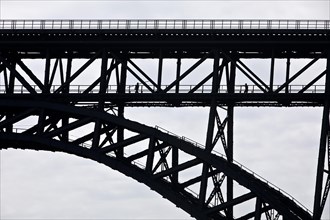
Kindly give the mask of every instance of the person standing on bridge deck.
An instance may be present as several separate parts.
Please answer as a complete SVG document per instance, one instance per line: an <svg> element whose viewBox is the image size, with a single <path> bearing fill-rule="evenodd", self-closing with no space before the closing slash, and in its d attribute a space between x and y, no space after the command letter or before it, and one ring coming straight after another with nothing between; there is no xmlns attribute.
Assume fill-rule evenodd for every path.
<svg viewBox="0 0 330 220"><path fill-rule="evenodd" d="M135 86L135 93L138 93L139 89L139 84L138 82Z"/></svg>
<svg viewBox="0 0 330 220"><path fill-rule="evenodd" d="M246 82L245 84L244 88L245 86L244 93L248 93L248 86Z"/></svg>

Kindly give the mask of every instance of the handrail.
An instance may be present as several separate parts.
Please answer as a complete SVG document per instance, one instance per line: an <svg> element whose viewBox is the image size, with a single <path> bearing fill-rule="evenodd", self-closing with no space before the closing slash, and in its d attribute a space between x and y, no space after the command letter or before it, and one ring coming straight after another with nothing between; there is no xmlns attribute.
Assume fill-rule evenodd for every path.
<svg viewBox="0 0 330 220"><path fill-rule="evenodd" d="M279 93L285 93L283 92L294 93L298 93L304 89L304 93L325 93L325 85L313 85L305 89L305 85L288 85L287 88L283 88ZM126 85L125 92L129 94L132 93L149 93L158 91L156 90L159 88L153 85L148 85L148 87L143 85L139 85L137 90L135 85ZM234 93L254 93L252 94L261 93L265 92L259 87L255 85L235 85L234 89ZM70 93L76 93L80 94L90 87L90 85L70 85L69 89ZM27 88L22 85L13 85L13 94L29 94L30 92ZM207 94L212 92L212 85L203 85L194 91L194 93L203 93ZM187 93L193 90L196 85L179 85L179 93ZM106 89L106 93L117 93L118 89L118 85L108 85ZM227 85L220 85L218 92L221 93L227 93ZM50 92L53 93L59 89L61 85L52 85L50 88ZM5 94L7 90L6 85L0 85L0 94ZM30 85L38 94L44 92L36 85ZM89 93L99 93L99 86L95 86ZM273 91L275 91L283 85L273 85ZM175 93L177 88L173 87L173 89L169 90L168 93ZM168 85L162 85L160 89L166 89ZM263 90L267 90L266 86ZM151 87L152 91L149 90Z"/></svg>
<svg viewBox="0 0 330 220"><path fill-rule="evenodd" d="M297 200L291 195L277 186L273 184L253 171L248 168L235 160L233 160L233 163L238 166L243 170L246 171L252 175L265 183L270 187L285 195L297 204L298 204L309 213L312 214L312 213L310 210ZM165 129L158 126L155 126L156 129L182 140L188 142L197 147L203 149L205 149L205 146L195 141L183 136L179 136ZM214 150L212 150L213 153L221 157L226 160L227 160L227 157L223 154Z"/></svg>
<svg viewBox="0 0 330 220"><path fill-rule="evenodd" d="M313 213L306 207L287 192L281 189L267 180L248 168L235 160L232 162L243 170L249 173L253 176L267 184L269 187L273 188L279 192L283 194L293 201L312 215ZM179 136L161 127L156 125L155 129L172 136L182 140L191 144L201 149L205 149L205 146L199 143L184 136ZM218 156L219 156L227 161L227 157L223 154L214 150L211 151ZM13 132L16 133L20 133L26 131L26 129L24 128L13 128ZM143 165L138 161L132 161L133 164L141 168L141 169L145 169L145 166ZM82 147L87 148L91 148L91 144L89 144L85 142L78 144ZM198 196L193 190L189 189L188 190L199 197Z"/></svg>
<svg viewBox="0 0 330 220"><path fill-rule="evenodd" d="M330 20L260 20L246 20L242 19L228 20L206 19L208 20L196 19L143 19L126 20L128 19L106 20L78 20L66 19L64 20L0 20L0 30L81 30L95 30L99 29L106 30L143 30L147 29L154 30L159 29L166 30L181 29L202 30L200 29L209 30L225 30L229 29L234 30L239 30L243 29L252 30L267 30L271 29L280 30L330 30Z"/></svg>

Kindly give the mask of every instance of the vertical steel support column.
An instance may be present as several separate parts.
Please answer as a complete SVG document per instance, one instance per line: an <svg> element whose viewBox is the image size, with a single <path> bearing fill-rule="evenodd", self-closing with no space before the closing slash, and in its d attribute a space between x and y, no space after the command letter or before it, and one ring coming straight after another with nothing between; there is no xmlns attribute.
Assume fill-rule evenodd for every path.
<svg viewBox="0 0 330 220"><path fill-rule="evenodd" d="M211 101L208 124L206 139L205 151L209 152L209 154L212 150L213 137L215 121L216 117L216 112L217 106L216 99L213 97ZM219 85L218 73L219 61L219 55L218 51L215 51L214 54L213 74L212 89L212 95L214 95L217 93ZM202 179L200 189L200 202L203 206L204 205L206 196L207 186L207 174L209 169L209 165L205 163L203 164Z"/></svg>
<svg viewBox="0 0 330 220"><path fill-rule="evenodd" d="M174 167L178 166L179 162L179 149L174 147L172 149L172 167ZM178 57L176 68L176 79L177 81L180 77L181 71L181 59L182 58ZM177 172L172 175L172 181L174 184L178 184L179 182L179 173ZM180 91L180 83L178 80L177 83L175 86L175 93L179 93Z"/></svg>
<svg viewBox="0 0 330 220"><path fill-rule="evenodd" d="M162 83L162 79L163 63L163 57L162 50L160 50L159 58L158 71L158 88L161 88Z"/></svg>
<svg viewBox="0 0 330 220"><path fill-rule="evenodd" d="M234 115L234 104L233 106L232 104L228 106L227 115L228 120L227 125L227 145L228 149L227 154L227 158L228 162L232 163L233 161L233 133L234 119L233 121ZM227 178L227 201L229 201L233 200L233 179L228 177ZM228 215L229 219L233 219L233 207L229 207L228 210Z"/></svg>
<svg viewBox="0 0 330 220"><path fill-rule="evenodd" d="M214 149L212 149L213 138L214 128L216 116L217 103L215 98L213 97L211 103L209 115L209 119L208 124L206 142L206 151L210 152ZM219 55L218 51L215 51L214 54L213 74L212 89L212 94L213 96L216 95L218 91L219 87L219 77L218 73L219 63Z"/></svg>
<svg viewBox="0 0 330 220"><path fill-rule="evenodd" d="M146 171L150 174L152 174L152 171L154 159L154 151L155 145L156 141L155 143L155 138L153 137L151 137L149 141L148 154L146 164Z"/></svg>
<svg viewBox="0 0 330 220"><path fill-rule="evenodd" d="M47 50L46 55L45 72L44 78L44 82L43 93L49 93L50 91L49 78L50 80L50 60L51 62L50 56L50 52L51 51Z"/></svg>
<svg viewBox="0 0 330 220"><path fill-rule="evenodd" d="M172 167L174 167L178 165L179 163L179 152L178 148L172 148ZM181 60L180 56L177 60L176 78L177 81L180 77L181 71ZM178 184L178 172L176 172L172 177L172 181L176 184ZM180 82L178 80L175 88L175 92L178 93L179 93Z"/></svg>
<svg viewBox="0 0 330 220"><path fill-rule="evenodd" d="M256 209L255 214L255 220L261 220L261 216L262 212L261 211L262 207L262 203L260 198L256 198L256 202L255 211Z"/></svg>
<svg viewBox="0 0 330 220"><path fill-rule="evenodd" d="M232 163L233 161L233 133L234 119L233 121L234 115L234 103L228 104L227 115L228 120L227 125L227 148L228 146L227 154L227 158L228 162ZM235 93L235 89L236 69L236 63L237 62L233 61L231 62L230 73L229 87L228 89L229 93ZM228 202L232 200L233 200L233 179L228 177L227 178L227 200ZM233 219L233 207L228 207L228 219Z"/></svg>
<svg viewBox="0 0 330 220"><path fill-rule="evenodd" d="M14 92L15 79L14 74L12 70L10 70L8 83L7 87L8 86L6 93L9 94L13 94ZM13 129L13 125L11 124L10 124L6 126L6 132L12 133ZM6 113L6 119L12 118L15 115L12 113L8 113L10 112ZM12 65L13 69L16 69L16 62L12 62ZM7 80L7 77L6 78Z"/></svg>
<svg viewBox="0 0 330 220"><path fill-rule="evenodd" d="M50 75L50 67L51 61L50 56L50 52L48 49L46 52L45 68L44 77L44 85L42 93L47 94L51 93L50 92L50 87L49 83ZM44 126L46 118L45 114L45 110L41 110L38 120L38 129L37 133L40 134L42 134L44 131Z"/></svg>
<svg viewBox="0 0 330 220"><path fill-rule="evenodd" d="M327 142L329 130L329 102L330 96L329 98L330 92L330 53L328 50L327 59L327 68L326 81L325 96L323 112L321 133L319 151L317 171L315 191L314 200L313 216L313 220L318 220L321 218L322 214L321 203L323 188L323 180L325 160L326 153L327 147L329 147Z"/></svg>
<svg viewBox="0 0 330 220"><path fill-rule="evenodd" d="M180 82L177 80L180 78L181 70L181 58L178 58L177 63L176 78L177 82L176 87L176 93L179 93Z"/></svg>
<svg viewBox="0 0 330 220"><path fill-rule="evenodd" d="M124 94L126 89L127 70L127 58L126 56L122 59L122 63L120 76L119 89L118 93ZM117 132L117 141L118 143L124 140L124 128L118 127ZM118 106L118 117L124 117L124 113L125 103L120 103ZM124 154L124 153L123 149L118 149L116 152L117 157L122 158L123 158Z"/></svg>
<svg viewBox="0 0 330 220"><path fill-rule="evenodd" d="M274 76L275 57L275 53L276 52L272 51L271 65L270 74L270 92L274 91L273 90Z"/></svg>
<svg viewBox="0 0 330 220"><path fill-rule="evenodd" d="M287 58L286 73L286 80L285 84L286 83L289 81L290 75L290 57ZM285 89L285 93L289 93L289 85L286 85Z"/></svg>
<svg viewBox="0 0 330 220"><path fill-rule="evenodd" d="M236 61L231 61L230 71L229 71L227 84L228 88L228 93L235 93L235 86L236 70Z"/></svg>
<svg viewBox="0 0 330 220"><path fill-rule="evenodd" d="M10 92L8 91L9 89L9 85L8 78L7 69L8 68L4 67L3 75L4 79L4 83L3 81L5 89L5 93L6 93Z"/></svg>
<svg viewBox="0 0 330 220"><path fill-rule="evenodd" d="M65 81L64 80L63 74L62 63L60 60L61 77L62 84L69 80L71 76L72 66L72 60L71 53L69 53L70 55L67 60L66 70ZM65 141L69 141L69 131L65 131L64 133L63 131L62 139ZM63 117L62 122L62 126L65 126L69 124L69 117ZM69 93L70 91L70 86L63 88L63 93Z"/></svg>
<svg viewBox="0 0 330 220"><path fill-rule="evenodd" d="M71 77L72 67L72 57L68 57L67 64L66 74L65 78L66 76L65 82L68 82L69 81ZM70 84L66 87L68 88L63 88L64 91L69 93L70 91ZM71 52L70 55L71 56L72 56Z"/></svg>
<svg viewBox="0 0 330 220"><path fill-rule="evenodd" d="M118 143L124 140L124 129L122 127L118 127L117 132L117 141ZM118 108L118 117L122 117L123 119L124 115L124 107L123 105L119 105ZM116 152L116 156L119 158L123 158L124 154L124 153L123 149L118 149Z"/></svg>
<svg viewBox="0 0 330 220"><path fill-rule="evenodd" d="M172 149L172 167L177 167L179 163L179 152L178 148L174 147ZM178 183L178 172L174 172L171 179L173 184L177 185Z"/></svg>
<svg viewBox="0 0 330 220"><path fill-rule="evenodd" d="M98 110L100 111L104 111L104 103L105 101L102 95L103 94L105 94L107 86L107 80L106 75L108 63L107 53L105 49L104 49L102 53L101 67L100 76L100 87L99 92L100 96L98 102ZM94 149L98 147L99 146L100 138L100 134L102 125L100 121L101 120L96 120L95 122L93 138L92 147Z"/></svg>
<svg viewBox="0 0 330 220"><path fill-rule="evenodd" d="M107 85L107 72L108 62L107 51L104 49L102 53L101 69L100 80L100 85L99 94L104 94L106 93ZM104 99L99 99L99 109L103 111L104 107Z"/></svg>

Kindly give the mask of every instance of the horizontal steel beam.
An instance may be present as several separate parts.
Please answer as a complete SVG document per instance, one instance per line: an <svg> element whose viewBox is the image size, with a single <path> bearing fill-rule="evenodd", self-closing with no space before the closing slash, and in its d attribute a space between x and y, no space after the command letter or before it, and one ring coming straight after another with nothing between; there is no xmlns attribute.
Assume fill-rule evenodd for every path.
<svg viewBox="0 0 330 220"><path fill-rule="evenodd" d="M159 58L158 50L161 49L163 58L172 58L183 57L192 58L201 57L207 52L215 48L227 51L237 51L237 57L248 58L280 58L287 57L308 58L315 57L315 53L317 54L322 53L324 49L329 47L330 30L216 30L74 30L0 30L0 50L4 53L7 51L17 51L20 58L45 58L46 55L45 50L50 50L49 58L62 58L68 56L75 58L85 58L104 48L108 48L112 51L130 51L126 55L130 58ZM286 51L295 51L289 55ZM66 51L73 51L70 55ZM184 52L179 55L178 51Z"/></svg>
<svg viewBox="0 0 330 220"><path fill-rule="evenodd" d="M100 99L104 100L105 105L116 106L119 104L132 107L137 106L146 106L150 107L163 106L167 106L171 107L176 106L197 106L201 107L210 106L212 99L215 99L218 105L224 105L233 104L237 106L295 106L308 107L323 106L324 102L326 98L325 94L311 94L313 93L305 94L273 94L269 93L261 94L162 94L156 93L158 94L50 94L46 95L40 94L36 95L26 94L4 94L0 95L1 101L12 100L20 101L37 99L40 100L51 100L54 102L67 104L74 103L78 106L88 105L93 106L98 105Z"/></svg>

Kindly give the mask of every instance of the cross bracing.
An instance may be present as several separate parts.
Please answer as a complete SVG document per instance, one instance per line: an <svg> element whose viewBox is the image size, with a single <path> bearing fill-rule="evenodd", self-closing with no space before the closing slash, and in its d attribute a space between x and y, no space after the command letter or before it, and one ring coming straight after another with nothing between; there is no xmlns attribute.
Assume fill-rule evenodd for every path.
<svg viewBox="0 0 330 220"><path fill-rule="evenodd" d="M191 25L191 21L175 23L181 28L164 28L165 21L150 21L154 28L131 28L137 21L125 22L126 28L104 28L103 22L95 22L101 28L86 27L81 24L80 28L74 28L80 21L62 21L62 28L50 28L49 24L58 25L58 21L2 21L0 33L0 130L1 148L22 148L65 152L88 158L102 163L146 184L197 219L320 219L328 196L329 188L328 134L329 130L329 40L328 21L287 21L287 26L276 26L276 21L260 21L257 29L254 21L229 22L234 28L218 28L219 21L209 22L208 27L182 28ZM233 155L234 107L257 106L296 107L320 106L324 108L313 212L309 211L293 198L236 162ZM187 138L180 138L156 128L145 126L131 118L125 119L125 108L138 106L159 107L205 107L209 109L205 134L205 144L199 145ZM234 208L244 203L252 204L250 210L240 216L235 215ZM245 193L238 195L234 193L234 185L238 183ZM197 174L189 177L184 173L188 170L194 170ZM222 157L214 153L216 149L222 149ZM31 123L21 130L22 121ZM261 70L258 65L267 66ZM75 133L75 139L70 135Z"/></svg>

